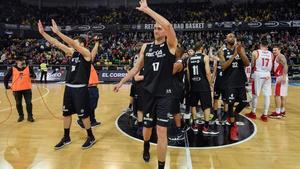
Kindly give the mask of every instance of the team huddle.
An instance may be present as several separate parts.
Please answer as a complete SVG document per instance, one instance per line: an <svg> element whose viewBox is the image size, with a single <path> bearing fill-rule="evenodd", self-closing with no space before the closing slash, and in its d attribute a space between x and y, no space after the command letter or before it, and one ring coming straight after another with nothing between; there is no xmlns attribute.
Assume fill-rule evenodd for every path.
<svg viewBox="0 0 300 169"><path fill-rule="evenodd" d="M150 139L154 126L157 134L157 147L158 169L164 169L168 142L167 128L170 121L170 113L174 118L177 135L169 140L177 140L184 139L183 133L186 129L182 123L182 118L180 105L185 103L186 111L191 113L189 123L191 129L197 134L200 130L205 136L218 135L219 131L215 130L211 122L230 125L230 140L235 141L239 140L238 127L236 123L236 117L249 104L250 98L252 111L245 116L256 120L256 110L258 97L262 91L264 98L264 110L260 118L265 122L270 118L281 118L285 116L285 104L288 84L287 65L285 58L280 52L280 45L273 45L273 52L268 51L268 43L265 39L261 40L260 49L253 51L250 63L243 46L237 39L233 33L229 33L226 37L225 44L220 48L215 56L204 51L205 42L198 42L194 47L186 52L179 44L172 24L166 19L148 7L146 0L141 0L140 5L137 9L153 18L156 22L154 26L154 42L135 45L141 52L134 57L132 68L120 82L114 86L114 91L118 92L122 85L129 80L133 80L131 95L138 122L138 129L137 133L143 137L144 142L143 158L147 163L150 159ZM68 47L46 33L40 21L38 25L40 34L50 43L65 52L65 56L71 56L71 61L66 79L66 85L63 98L64 134L60 142L54 147L58 150L71 143L70 133L71 115L75 113L79 116L78 124L87 131L87 138L81 148L90 148L97 142L91 129L100 124L95 118L95 111L99 96L97 86L99 80L92 64L99 45L99 39L95 38L95 46L91 51L85 47L85 40L80 37L72 39L63 34L59 29L53 19L51 30L68 45ZM12 88L17 102L17 106L20 117L18 121L24 120L21 98L24 94L28 108L28 121L34 122L32 113L30 76L34 76L28 66L23 65L22 59L18 59L18 65L10 71L5 78L5 87L9 90L8 79L13 76ZM271 75L272 71L276 78L274 95L276 104L276 111L269 114L270 97L272 93L271 86ZM197 115L199 108L204 112L203 126L199 127L199 119ZM245 88L251 83L252 98L247 97L250 88ZM225 110L220 114L219 110L221 99ZM27 80L25 87L16 80Z"/></svg>

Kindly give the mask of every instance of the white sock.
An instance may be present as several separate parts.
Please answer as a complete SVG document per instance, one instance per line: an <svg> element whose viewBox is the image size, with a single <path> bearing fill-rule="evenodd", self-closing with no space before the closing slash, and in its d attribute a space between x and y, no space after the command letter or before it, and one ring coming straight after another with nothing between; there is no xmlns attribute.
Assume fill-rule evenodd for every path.
<svg viewBox="0 0 300 169"><path fill-rule="evenodd" d="M285 112L285 108L283 106L281 109L281 112Z"/></svg>
<svg viewBox="0 0 300 169"><path fill-rule="evenodd" d="M252 98L252 112L255 113L256 113L257 102L258 100L256 95L253 95Z"/></svg>
<svg viewBox="0 0 300 169"><path fill-rule="evenodd" d="M281 108L276 108L276 113L279 114L280 114Z"/></svg>
<svg viewBox="0 0 300 169"><path fill-rule="evenodd" d="M268 115L268 112L270 104L270 96L264 96L264 115Z"/></svg>

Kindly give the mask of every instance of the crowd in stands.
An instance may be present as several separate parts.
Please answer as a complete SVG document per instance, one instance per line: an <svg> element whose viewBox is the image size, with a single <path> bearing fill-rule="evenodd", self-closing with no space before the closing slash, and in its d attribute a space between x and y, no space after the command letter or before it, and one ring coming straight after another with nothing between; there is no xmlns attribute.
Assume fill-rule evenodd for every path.
<svg viewBox="0 0 300 169"><path fill-rule="evenodd" d="M255 0L251 1L247 1L247 3L239 4L231 2L224 4L212 3L210 0L197 3L184 3L160 4L150 4L153 9L164 16L173 23L192 22L205 22L228 21L260 21L283 20L292 20L300 18L299 8L300 6L300 1L290 0L276 2L272 1L266 2L262 2ZM40 9L36 6L32 6L20 2L20 0L13 0L7 1L1 0L0 9L0 23L20 24L31 25L36 25L38 19L45 21L49 24L49 18L55 19L59 25L97 24L125 24L150 23L152 22L151 18L139 12L135 8L129 7L120 7L116 9L109 8L102 6L95 8L85 8L81 7L75 8L69 8L61 7L51 8L43 7Z"/></svg>
<svg viewBox="0 0 300 169"><path fill-rule="evenodd" d="M31 64L39 64L46 60L48 64L55 65L68 64L69 58L64 55L61 51L56 49L47 42L41 39L7 39L0 41L0 64L9 64L13 63L13 58L19 55L24 55ZM112 33L103 37L95 63L99 65L121 65L128 64L133 56L138 53L137 49L135 47L136 42L149 42L154 39L152 32L138 33L129 33L121 32L119 33ZM269 44L280 43L283 47L282 51L290 64L300 64L300 37L298 31L272 31L257 33L259 32L247 31L242 32L236 32L237 37L241 40L245 47L248 56L252 56L250 52L258 48L260 39L263 37L267 37ZM186 49L193 48L197 41L201 41L205 42L205 48L208 53L210 47L215 55L217 51L223 44L225 36L228 32L203 32L179 32L178 35L179 43ZM90 41L89 49L93 47L93 42Z"/></svg>

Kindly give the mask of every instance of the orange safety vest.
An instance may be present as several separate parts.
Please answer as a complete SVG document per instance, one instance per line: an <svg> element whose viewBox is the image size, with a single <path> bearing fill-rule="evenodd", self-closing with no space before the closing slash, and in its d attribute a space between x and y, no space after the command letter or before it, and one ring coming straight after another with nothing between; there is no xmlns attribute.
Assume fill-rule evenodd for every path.
<svg viewBox="0 0 300 169"><path fill-rule="evenodd" d="M96 71L93 65L91 65L91 68L89 80L89 86L97 86L95 85L99 84L99 79Z"/></svg>
<svg viewBox="0 0 300 169"><path fill-rule="evenodd" d="M19 71L17 68L13 67L12 72L13 75L12 80L12 91L18 91L27 90L32 88L32 85L30 75L30 71L28 65L23 71Z"/></svg>

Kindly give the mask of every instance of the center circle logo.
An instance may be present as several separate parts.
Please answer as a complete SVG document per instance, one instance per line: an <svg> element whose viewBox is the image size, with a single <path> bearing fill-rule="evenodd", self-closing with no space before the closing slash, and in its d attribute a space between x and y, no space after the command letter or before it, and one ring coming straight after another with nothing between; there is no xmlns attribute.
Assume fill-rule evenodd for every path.
<svg viewBox="0 0 300 169"><path fill-rule="evenodd" d="M216 121L214 122L210 122L210 126L220 133L216 135L206 135L201 132L201 128L203 127L204 121L198 121L199 132L195 133L187 124L183 127L183 139L173 140L174 136L179 134L178 133L175 126L175 122L172 116L170 116L169 124L168 129L168 146L172 148L180 148L201 149L205 149L222 148L237 145L247 141L254 137L256 133L256 125L251 120L246 117L242 115L237 115L237 121L239 140L237 141L230 141L230 131L231 125L227 122L220 122ZM123 134L132 139L139 141L143 141L141 134L141 132L138 132L137 119L133 112L123 112L116 120L116 126L119 130ZM157 137L156 132L154 127L150 141L154 144L158 143L157 142ZM186 123L188 123L188 119L185 118Z"/></svg>

